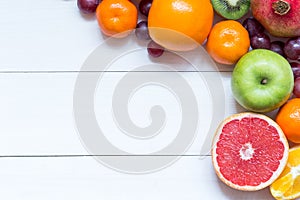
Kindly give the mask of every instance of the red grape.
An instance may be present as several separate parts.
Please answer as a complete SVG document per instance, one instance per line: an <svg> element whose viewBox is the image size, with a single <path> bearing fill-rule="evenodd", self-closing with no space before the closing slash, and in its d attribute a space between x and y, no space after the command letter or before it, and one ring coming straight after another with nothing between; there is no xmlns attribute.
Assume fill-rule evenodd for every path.
<svg viewBox="0 0 300 200"><path fill-rule="evenodd" d="M295 67L296 68L300 68L300 63L295 62L291 62L290 64L292 68Z"/></svg>
<svg viewBox="0 0 300 200"><path fill-rule="evenodd" d="M270 37L264 33L258 33L260 34L256 34L250 38L250 41L252 49L270 49L271 45Z"/></svg>
<svg viewBox="0 0 300 200"><path fill-rule="evenodd" d="M294 95L298 98L300 98L300 77L299 77L295 80L294 85L294 87L293 91Z"/></svg>
<svg viewBox="0 0 300 200"><path fill-rule="evenodd" d="M164 52L164 48L158 44L153 41L150 41L147 46L147 50L149 55L153 57L160 57Z"/></svg>
<svg viewBox="0 0 300 200"><path fill-rule="evenodd" d="M100 2L100 0L77 0L77 5L79 9L82 13L87 14L93 13L95 12L97 7Z"/></svg>
<svg viewBox="0 0 300 200"><path fill-rule="evenodd" d="M248 18L243 21L243 25L246 29L248 32L250 37L254 36L256 34L262 33L264 31L264 27L254 18Z"/></svg>
<svg viewBox="0 0 300 200"><path fill-rule="evenodd" d="M283 49L285 44L283 43L285 42L279 41L273 41L275 42L271 42L270 50L275 52L281 55L282 56L284 56L284 52Z"/></svg>
<svg viewBox="0 0 300 200"><path fill-rule="evenodd" d="M300 77L300 64L295 62L291 62L293 63L290 63L293 73L294 77L294 79L298 79L296 78Z"/></svg>
<svg viewBox="0 0 300 200"><path fill-rule="evenodd" d="M139 10L143 15L148 16L150 8L151 8L152 2L154 0L141 0L139 4Z"/></svg>
<svg viewBox="0 0 300 200"><path fill-rule="evenodd" d="M284 52L289 59L294 60L299 60L300 62L300 37L295 37L297 38L290 38L285 44L284 48Z"/></svg>
<svg viewBox="0 0 300 200"><path fill-rule="evenodd" d="M143 40L147 40L151 39L149 35L148 25L147 21L142 21L138 23L135 30L135 34L137 38Z"/></svg>

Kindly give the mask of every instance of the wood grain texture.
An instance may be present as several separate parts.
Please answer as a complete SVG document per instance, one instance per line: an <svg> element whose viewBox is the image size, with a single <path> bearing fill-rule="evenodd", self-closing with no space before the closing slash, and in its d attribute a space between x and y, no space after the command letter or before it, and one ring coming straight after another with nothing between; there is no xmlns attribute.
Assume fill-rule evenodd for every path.
<svg viewBox="0 0 300 200"><path fill-rule="evenodd" d="M191 200L206 199L238 200L243 199L248 200L252 199L259 200L265 200L272 199L267 188L258 192L243 192L234 190L221 183L216 176L213 171L210 157L203 160L196 157L186 157L182 158L172 166L152 174L134 175L120 173L105 167L96 162L93 158L87 157L63 157L61 158L1 158L0 163L2 170L0 171L1 197L8 199L16 199L29 200L42 198L46 200L55 198L59 200L70 199L106 199L110 200L129 199L141 199L145 200L158 199L187 199Z"/></svg>
<svg viewBox="0 0 300 200"><path fill-rule="evenodd" d="M102 35L94 16L86 16L81 14L78 10L75 0L70 1L56 0L49 0L41 1L37 0L21 1L16 5L11 1L4 0L0 2L0 7L2 8L0 22L1 29L0 30L0 50L1 60L0 71L79 71L81 66L89 55L92 52L108 38ZM149 59L144 47L144 44L140 43L140 47L144 49L144 51L139 52L134 58L137 60L147 61ZM172 62L173 67L182 65L180 63ZM126 70L124 65L114 70ZM220 66L222 70L231 70L231 68ZM170 61L170 57L166 57L161 60L166 60ZM178 70L190 70L184 67ZM132 57L127 59L131 61Z"/></svg>
<svg viewBox="0 0 300 200"><path fill-rule="evenodd" d="M0 198L8 200L72 199L77 200L85 199L126 200L171 199L175 200L218 199L231 200L250 199L263 200L272 199L268 189L257 192L243 192L232 190L218 180L212 168L210 153L203 145L210 142L211 137L207 137L207 131L212 120L212 112L218 112L212 102L210 92L218 93L218 87L205 86L205 79L212 83L217 77L222 80L221 89L224 94L224 106L221 111L224 117L243 110L233 99L230 88L230 79L232 66L212 65L210 58L199 54L203 49L183 54L183 58L187 57L200 64L197 69L185 60L171 53L167 53L161 58L154 60L148 57L145 47L146 43L136 41L135 37L119 42L117 46L101 34L94 16L83 16L78 10L75 0L35 0L19 1L1 0L0 5L0 86L1 90L0 103ZM131 99L128 109L133 121L142 126L150 122L148 117L149 109L155 102L164 106L171 125L165 133L148 141L141 141L126 137L111 120L110 101L117 82L128 72L137 76L143 73L156 73L169 78L177 74L185 78L194 92L198 102L200 112L199 129L191 146L174 164L154 173L138 175L120 173L97 162L82 142L74 121L73 96L77 76L83 73L86 80L100 73L103 75L101 84L95 92L95 111L98 121L103 122L106 135L113 144L131 153L144 154L157 150L170 142L176 133L180 119L178 115L180 109L172 93L153 87L147 87ZM87 60L99 46L105 49L102 54L107 55L115 49L122 47L121 43L138 49L116 59L107 68ZM149 65L146 71L131 71L142 64ZM120 156L110 156L117 161L122 158L135 158L129 154ZM82 69L83 63L89 63L92 68ZM101 153L97 156L109 156L109 152ZM170 66L172 70L165 70L164 66ZM165 155L160 155L152 158L158 158ZM221 20L216 16L215 21Z"/></svg>
<svg viewBox="0 0 300 200"><path fill-rule="evenodd" d="M2 123L0 127L0 155L86 155L88 154L81 143L80 137L77 131L73 113L73 93L75 83L78 73L0 73L0 85L4 86L1 92L2 98L0 98L0 120ZM136 92L136 97L131 100L128 105L131 120L141 126L151 123L147 117L149 114L150 108L156 104L163 106L166 111L167 117L169 121L161 135L147 141L130 138L120 131L112 116L111 103L115 87L121 77L127 74L126 72L107 72L103 75L102 82L96 91L95 100L95 110L98 121L102 126L104 134L116 145L129 151L137 154L161 148L170 143L175 136L179 128L181 118L180 109L180 103L178 103L171 92L162 88L153 86L146 87ZM194 141L192 145L186 153L191 155L208 154L211 152L200 152L206 137L214 133L208 133L209 126L212 122L212 112L222 112L214 109L209 94L211 92L209 87L204 87L204 83L201 77L195 72L180 72L181 76L185 77L193 90L198 101L199 113L199 127ZM229 88L230 80L230 75L227 71L220 74L223 81L225 106L224 111L224 117L243 109L235 103ZM200 74L208 79L213 79L215 73L209 72ZM84 75L87 81L96 73L84 72ZM157 73L164 73L164 77L171 76L175 73L163 72L154 72ZM131 72L136 76L140 76L140 73ZM148 74L151 72L140 72ZM175 127L174 123L179 123Z"/></svg>

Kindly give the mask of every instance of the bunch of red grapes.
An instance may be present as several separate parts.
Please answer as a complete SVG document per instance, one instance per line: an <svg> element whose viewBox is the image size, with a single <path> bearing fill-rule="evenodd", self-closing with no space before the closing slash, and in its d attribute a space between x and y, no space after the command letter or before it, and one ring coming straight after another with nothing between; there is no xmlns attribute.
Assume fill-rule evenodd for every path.
<svg viewBox="0 0 300 200"><path fill-rule="evenodd" d="M138 39L143 40L148 40L150 41L147 46L147 50L149 54L153 57L158 57L162 55L165 49L153 41L151 39L149 35L148 25L147 21L140 21L137 25L135 30L135 34ZM100 0L77 0L77 3L78 7L82 13L86 14L90 14L95 12L99 3L102 1ZM141 0L138 7L140 13L147 17L153 0Z"/></svg>
<svg viewBox="0 0 300 200"><path fill-rule="evenodd" d="M135 32L137 38L143 40L151 40L148 44L147 48L149 55L153 56L154 57L158 57L162 55L165 49L153 41L151 39L149 35L148 25L147 21L140 21L137 25ZM141 14L142 14L147 17L149 13L152 3L153 0L141 0L138 7Z"/></svg>
<svg viewBox="0 0 300 200"><path fill-rule="evenodd" d="M266 49L271 50L281 55L286 58L289 62L291 66L294 76L294 88L293 92L296 97L300 97L300 41L300 37L290 38L285 42L279 40L275 41L271 41L270 37L266 34L263 26L254 18L248 18L244 20L243 25L247 30L249 34L251 47L253 49Z"/></svg>

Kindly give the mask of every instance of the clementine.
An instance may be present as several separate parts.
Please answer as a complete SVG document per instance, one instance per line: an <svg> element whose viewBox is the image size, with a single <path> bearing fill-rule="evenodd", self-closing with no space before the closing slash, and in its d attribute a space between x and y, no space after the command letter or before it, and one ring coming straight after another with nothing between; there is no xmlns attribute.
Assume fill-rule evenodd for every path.
<svg viewBox="0 0 300 200"><path fill-rule="evenodd" d="M96 10L96 17L101 30L105 35L114 37L119 38L125 37L130 34L131 31L136 27L138 16L138 12L136 7L133 3L128 0L103 0L98 6Z"/></svg>
<svg viewBox="0 0 300 200"><path fill-rule="evenodd" d="M232 20L227 20L216 23L213 27L208 38L206 46L207 51L214 60L219 63L224 64L230 65L236 63L239 59L243 55L248 52L250 45L250 41L249 36L247 31L239 22Z"/></svg>
<svg viewBox="0 0 300 200"><path fill-rule="evenodd" d="M186 51L191 50L197 47L203 43L206 39L211 29L213 21L213 9L210 0L153 0L152 5L149 12L148 19L148 24L150 37L157 43L167 49L177 51Z"/></svg>
<svg viewBox="0 0 300 200"><path fill-rule="evenodd" d="M289 100L287 103L282 106L278 112L276 117L276 121L282 129L288 140L295 143L300 143L300 98L296 98Z"/></svg>

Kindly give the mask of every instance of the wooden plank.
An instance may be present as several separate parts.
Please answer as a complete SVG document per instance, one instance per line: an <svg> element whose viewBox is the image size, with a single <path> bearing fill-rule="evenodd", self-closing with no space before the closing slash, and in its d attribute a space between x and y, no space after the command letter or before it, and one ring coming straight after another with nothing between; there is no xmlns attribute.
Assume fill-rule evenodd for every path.
<svg viewBox="0 0 300 200"><path fill-rule="evenodd" d="M136 41L134 36L114 44L101 34L94 17L81 16L74 0L52 0L8 1L2 0L0 4L1 9L0 18L0 56L0 84L1 88L0 109L0 186L0 198L10 200L25 199L103 199L107 200L116 199L223 199L272 199L267 188L258 192L240 192L229 188L218 180L213 170L210 156L202 156L208 153L209 145L204 148L203 144L210 144L206 134L214 111L220 111L212 103L218 93L212 83L218 79L218 71L231 71L233 67L212 64L209 57L200 55L201 50L185 53L180 58L169 53L158 59L149 59L145 47L145 43ZM126 72L141 66L148 66L147 69L130 73L138 77L146 73L155 73L169 80L178 73L186 79L198 101L200 115L198 132L192 145L178 161L167 167L154 173L135 175L118 172L97 162L103 158L119 163L125 160L136 161L142 158L157 162L170 157L179 158L175 155L169 156L88 156L91 152L86 148L76 129L73 106L73 93L78 71L95 71L91 73L83 73L86 80L90 80L98 75L97 71L109 71L103 74L103 85L97 87L95 98L95 115L104 125L106 136L114 145L131 153L148 154L168 144L176 135L179 120L180 107L176 107L177 99L161 88L153 87L144 87L145 91L133 96L128 108L133 121L139 125L148 125L151 121L148 114L154 103L165 106L169 122L167 132L145 141L131 138L119 131L111 119L108 103L115 85ZM224 84L224 116L244 110L233 100L230 89L230 72L221 72L221 78ZM102 54L97 51L95 55L99 57L96 63L85 61L100 44L106 57L114 49L122 49L123 56L114 57L108 68L102 65ZM81 68L83 63L90 63L87 70ZM191 62L186 62L183 58L189 58L197 67L191 65ZM133 47L139 50L127 52ZM115 152L99 152L103 155ZM191 71L205 71L199 73ZM183 91L184 87L177 89Z"/></svg>
<svg viewBox="0 0 300 200"><path fill-rule="evenodd" d="M133 33L131 37L120 40L116 40L113 45L102 35L94 16L82 16L77 7L75 0L66 1L56 0L31 0L29 4L27 1L19 1L17 7L14 1L1 1L0 6L3 10L0 14L0 45L0 50L1 60L0 71L79 71L81 66L94 50L106 41L104 51L97 54L101 61L101 56L107 54L111 50L117 51L123 48L122 52L128 54L119 58L119 63L123 63L120 67L117 61L115 67L109 70L129 70L129 62L124 66L124 60L138 63L146 64L153 61L148 57L146 49L146 42L137 41ZM164 63L177 70L184 71L194 70L183 61L167 53L167 54L154 62ZM197 50L186 54L188 56L201 61L201 56ZM231 71L232 67L219 66L220 70ZM126 51L137 46L140 50L129 53ZM204 67L202 70L211 70ZM210 57L206 53L207 60ZM133 1L137 4L138 0Z"/></svg>
<svg viewBox="0 0 300 200"><path fill-rule="evenodd" d="M0 14L0 24L1 26L0 33L2 37L0 37L1 70L13 71L26 70L36 71L53 70L68 70L77 69L84 60L87 54L103 41L100 31L94 18L86 18L82 17L77 7L75 0L70 1L52 0L38 1L40 0L31 0L30 3L27 1L20 1L17 5L11 1L1 1L0 6L3 10Z"/></svg>
<svg viewBox="0 0 300 200"><path fill-rule="evenodd" d="M257 192L241 192L230 188L218 180L213 170L210 157L203 160L196 157L183 157L173 165L154 173L138 175L128 174L117 172L100 164L90 157L73 157L51 158L1 158L0 161L1 168L0 172L1 198L9 200L15 199L30 200L42 198L46 200L55 199L60 200L71 199L75 200L84 199L102 199L109 200L132 199L141 199L145 200L156 199L171 199L178 200L187 199L191 200L206 199L220 199L224 200L241 199L246 199L267 200L272 198L269 192L268 188Z"/></svg>
<svg viewBox="0 0 300 200"><path fill-rule="evenodd" d="M84 155L88 154L82 143L82 137L85 133L78 134L74 118L73 101L73 95L75 83L78 73L0 73L1 92L0 105L0 155ZM132 153L145 154L156 151L166 146L177 137L181 121L181 106L175 93L159 85L149 85L136 92L130 99L128 104L129 116L133 122L142 127L151 124L150 111L153 106L160 105L166 110L166 122L162 132L158 135L147 139L133 138L121 131L115 122L112 113L112 100L116 86L127 73L123 72L107 72L102 75L100 83L95 91L95 113L97 121L101 124L105 137L112 143L120 148ZM186 90L190 87L195 96L198 107L199 120L194 142L186 154L209 154L212 133L207 133L213 121L211 132L216 128L218 122L226 116L242 110L240 106L236 104L231 94L230 87L230 74L225 72L219 75L214 72L204 72L200 74L193 72L182 72L178 73L172 72L131 72L131 81L153 75L157 78L163 76L163 80L174 80L178 76L183 77L186 83L175 84L175 92ZM84 80L91 81L98 73L82 73ZM210 91L215 89L211 85L219 82L214 80L224 81L218 86L221 91ZM95 155L114 153L100 151ZM188 123L192 124L193 118L188 115ZM218 114L214 121L212 120L214 112ZM87 111L85 105L78 110ZM124 84L126 88L130 88L130 83ZM212 99L216 99L215 94L219 94L218 101ZM80 117L84 119L86 116L84 112ZM221 106L222 110L216 110L217 106ZM179 154L172 150L169 154ZM186 136L193 133L187 131ZM121 99L120 103L125 102Z"/></svg>

